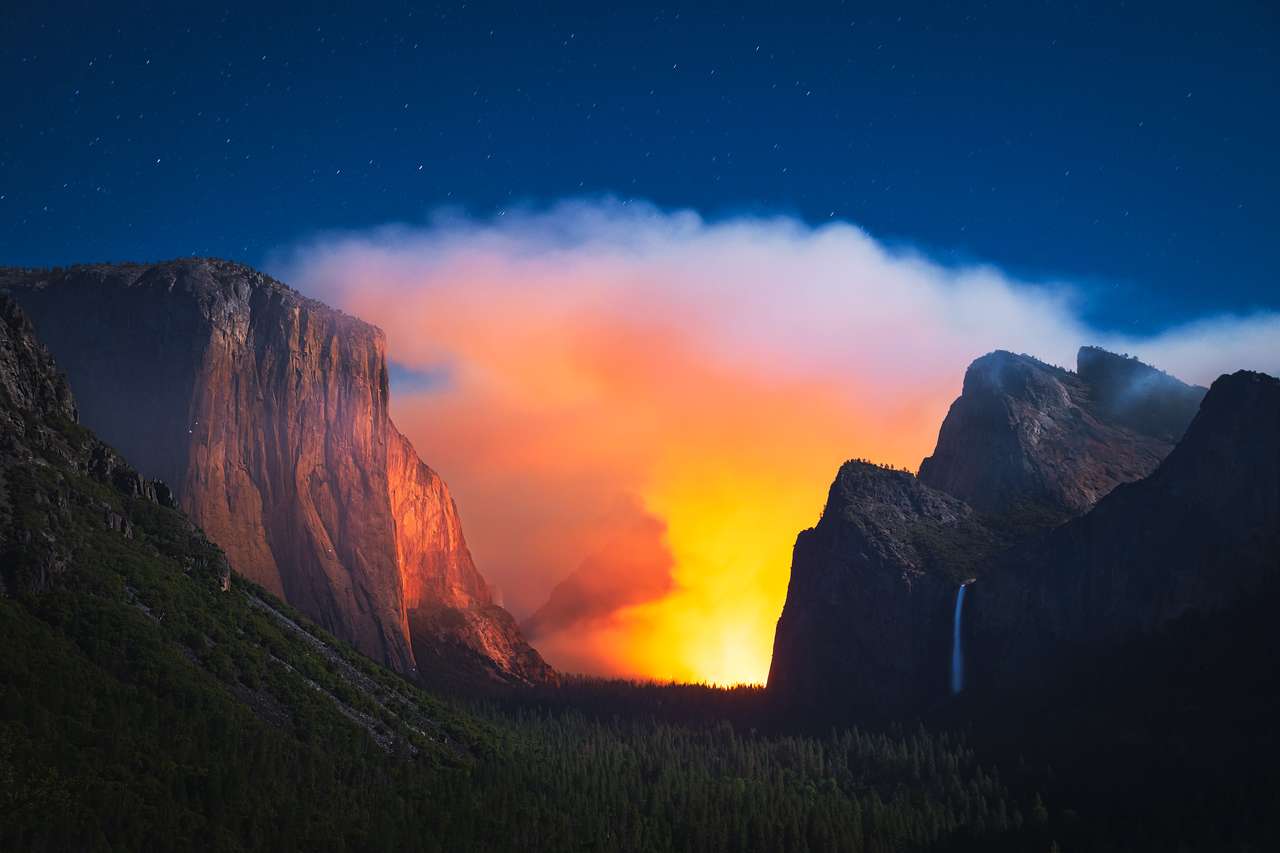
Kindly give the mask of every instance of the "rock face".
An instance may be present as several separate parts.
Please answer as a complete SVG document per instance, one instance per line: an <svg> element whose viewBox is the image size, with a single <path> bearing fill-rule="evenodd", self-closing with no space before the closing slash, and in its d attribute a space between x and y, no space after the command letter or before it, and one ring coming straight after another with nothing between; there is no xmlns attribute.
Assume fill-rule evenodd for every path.
<svg viewBox="0 0 1280 853"><path fill-rule="evenodd" d="M1259 373L1239 372L1216 380L1181 442L1150 477L1116 489L1087 514L1051 532L1044 540L1014 548L973 588L965 631L975 685L995 690L1036 682L1052 672L1051 662L1085 656L1152 633L1189 613L1213 614L1246 600L1280 578L1280 380Z"/></svg>
<svg viewBox="0 0 1280 853"><path fill-rule="evenodd" d="M455 503L441 477L419 459L410 442L391 425L388 458L388 477L392 516L394 520L397 563L401 568L403 600L415 660L424 681L442 686L486 684L515 680L528 683L553 682L557 675L524 640L511 614L494 603L491 591L474 564L464 538Z"/></svg>
<svg viewBox="0 0 1280 853"><path fill-rule="evenodd" d="M777 629L768 690L781 700L822 712L821 705L873 715L923 711L946 697L956 597L960 583L979 578L971 594L992 603L985 576L999 566L1017 579L1022 564L1045 560L1038 548L1046 532L1087 512L1117 487L1149 476L1172 450L1204 393L1135 360L1086 347L1079 352L1079 374L1048 365L1028 356L999 351L979 358L967 369L962 392L944 420L934 454L922 462L919 476L850 462L840 470L819 525L797 539L787 599ZM1010 590L1002 602L989 604L992 613L1034 612ZM1070 533L1054 533L1056 543Z"/></svg>
<svg viewBox="0 0 1280 853"><path fill-rule="evenodd" d="M215 260L184 260L160 264L85 266L54 272L0 270L0 286L24 307L71 380L86 424L149 473L172 484L180 507L222 547L237 571L279 595L367 654L406 673L416 669L409 624L409 601L486 614L493 605L466 548L448 491L389 420L384 336L377 328L300 295L273 279L241 265ZM519 655L537 655L504 626L495 628ZM500 658L494 668L516 681L526 677Z"/></svg>
<svg viewBox="0 0 1280 853"><path fill-rule="evenodd" d="M1148 475L1166 456L1195 411L1204 390L1188 386L1137 361L1086 347L1079 352L1079 373L1072 373L1027 356L998 351L977 359L966 372L962 393L944 419L934 454L921 462L920 480L989 513L1017 513L1056 522L1086 511L1118 485Z"/></svg>
<svg viewBox="0 0 1280 853"><path fill-rule="evenodd" d="M945 695L951 606L957 584L994 542L965 503L928 487L911 474L853 460L840 468L819 523L797 537L786 603L778 623L768 685L771 692L803 710L821 712L823 706L872 715L925 706Z"/></svg>

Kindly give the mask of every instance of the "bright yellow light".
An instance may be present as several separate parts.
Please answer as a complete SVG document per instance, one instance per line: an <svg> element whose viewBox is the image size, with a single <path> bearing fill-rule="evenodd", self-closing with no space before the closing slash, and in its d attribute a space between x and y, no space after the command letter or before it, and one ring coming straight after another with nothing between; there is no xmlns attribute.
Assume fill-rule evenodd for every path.
<svg viewBox="0 0 1280 853"><path fill-rule="evenodd" d="M449 390L394 399L394 416L421 453L453 486L469 542L482 572L506 591L506 602L523 615L540 606L555 585L601 545L604 508L622 499L666 525L665 544L672 559L671 589L656 600L635 600L611 612L536 639L551 664L567 670L667 680L760 684L767 678L776 623L784 603L795 537L816 523L838 465L853 455L913 467L931 444L953 387L915 389L916 397L888 407L885 399L902 400L892 377L810 376L706 351L699 340L652 317L560 316L530 292L504 290L501 312L483 297L490 282L453 283L445 297L427 288L418 307L406 306L401 294L369 290L353 310L388 327L400 358L428 365L444 351L460 366Z"/></svg>

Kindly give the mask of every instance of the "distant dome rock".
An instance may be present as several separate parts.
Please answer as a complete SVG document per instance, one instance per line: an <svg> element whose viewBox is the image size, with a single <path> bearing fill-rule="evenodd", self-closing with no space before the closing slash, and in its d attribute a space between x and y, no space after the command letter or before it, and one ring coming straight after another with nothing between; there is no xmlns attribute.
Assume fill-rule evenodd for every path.
<svg viewBox="0 0 1280 853"><path fill-rule="evenodd" d="M962 393L953 403L941 427L935 452L921 463L920 480L987 512L1019 512L1051 523L1081 514L1121 483L1147 476L1166 456L1192 416L1203 392L1144 365L1094 348L1081 349L1081 373L1074 373L1027 356L997 350L974 361L966 371Z"/></svg>

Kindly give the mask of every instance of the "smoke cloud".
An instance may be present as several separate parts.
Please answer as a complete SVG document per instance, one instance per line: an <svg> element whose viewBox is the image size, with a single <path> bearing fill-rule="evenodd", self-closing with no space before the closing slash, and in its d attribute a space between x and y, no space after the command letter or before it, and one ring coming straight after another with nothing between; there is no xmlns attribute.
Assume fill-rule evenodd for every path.
<svg viewBox="0 0 1280 853"><path fill-rule="evenodd" d="M451 483L477 563L555 666L600 673L731 682L763 680L785 591L794 536L815 521L839 463L855 455L913 469L931 451L939 425L971 359L1001 347L1073 367L1076 349L1086 342L1133 354L1186 380L1208 385L1218 374L1241 368L1280 372L1280 314L1213 317L1140 339L1100 333L1081 320L1084 295L1067 284L1018 282L991 266L948 268L915 253L892 250L846 222L814 228L785 217L708 221L691 212L607 201L571 203L479 221L445 214L426 226L324 235L281 254L271 266L286 282L383 327L400 381L393 384L393 416L424 458Z"/></svg>

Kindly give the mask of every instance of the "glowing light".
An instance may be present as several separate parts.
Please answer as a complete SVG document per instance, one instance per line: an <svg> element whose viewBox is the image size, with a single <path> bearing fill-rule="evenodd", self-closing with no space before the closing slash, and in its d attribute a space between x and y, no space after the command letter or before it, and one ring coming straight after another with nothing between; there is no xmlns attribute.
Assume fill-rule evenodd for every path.
<svg viewBox="0 0 1280 853"><path fill-rule="evenodd" d="M517 611L527 615L592 547L597 506L625 488L634 490L639 509L666 522L665 542L674 566L670 592L534 639L551 663L569 670L718 684L761 683L767 678L775 626L786 592L795 534L817 522L833 474L855 447L893 464L914 464L929 445L951 390L895 410L867 413L857 403L862 385L851 378L840 386L798 378L766 378L753 370L721 364L667 329L633 329L581 317L575 327L529 341L524 324L506 345L481 333L484 345L466 349L470 371L485 370L483 378L462 378L481 387L410 395L395 402L394 414L428 459L437 459L458 494L469 538L484 571L512 564L543 568L516 585ZM366 303L357 307L365 316L389 317L387 309ZM510 603L514 580L507 574L501 581ZM531 488L553 507L521 494Z"/></svg>
<svg viewBox="0 0 1280 853"><path fill-rule="evenodd" d="M852 455L913 469L930 449L968 361L997 347L1029 352L1065 365L1085 340L1136 353L1198 381L1213 378L1215 367L1271 366L1279 318L1220 319L1137 343L1094 334L1076 315L1069 290L1013 282L992 268L946 269L913 255L890 251L846 223L812 229L793 221L740 219L710 224L689 212L664 213L648 206L576 203L529 215L512 210L488 223L445 221L431 227L327 237L300 249L282 271L286 280L386 329L391 357L432 382L395 389L392 417L451 485L478 565L520 620L539 610L560 582L588 572L538 628L535 644L560 669L719 683L760 682L767 676L775 624L784 600L795 535L816 522L837 466ZM607 562L622 547L628 559Z"/></svg>

